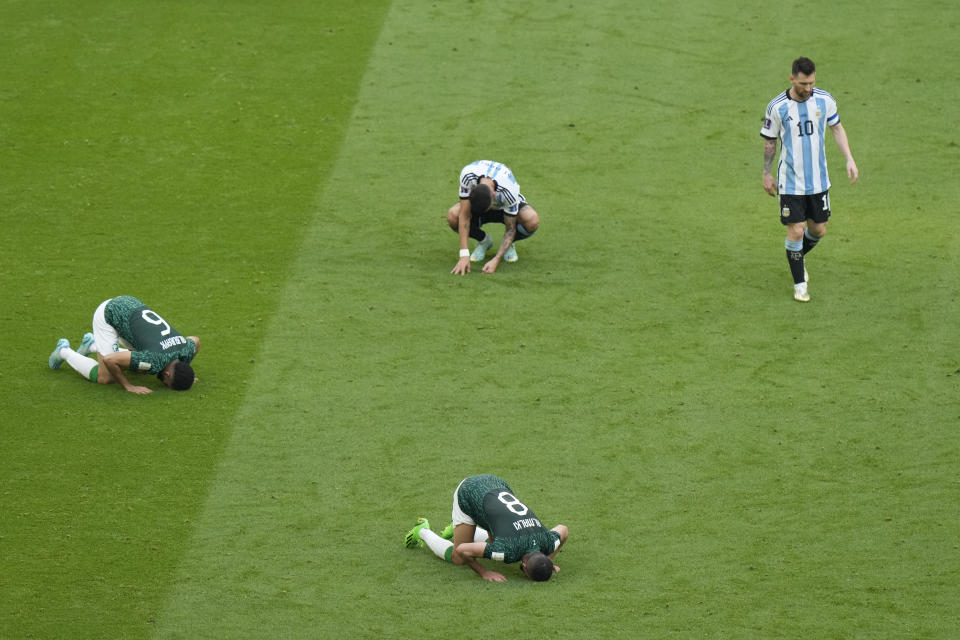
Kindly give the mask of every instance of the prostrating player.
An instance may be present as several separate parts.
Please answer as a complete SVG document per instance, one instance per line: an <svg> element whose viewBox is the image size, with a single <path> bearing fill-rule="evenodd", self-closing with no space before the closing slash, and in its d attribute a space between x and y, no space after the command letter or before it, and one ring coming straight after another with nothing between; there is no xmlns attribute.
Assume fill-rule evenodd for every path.
<svg viewBox="0 0 960 640"><path fill-rule="evenodd" d="M559 569L552 561L568 537L568 528L562 524L548 530L528 507L518 499L504 480L491 474L469 476L461 482L454 493L451 524L440 534L431 531L426 518L420 518L417 525L405 534L405 546L412 547L427 545L435 555L456 565L468 565L486 581L504 582L506 578L500 573L485 568L477 559L485 558L506 563L521 562L521 568L525 575L535 581L546 581Z"/></svg>
<svg viewBox="0 0 960 640"><path fill-rule="evenodd" d="M72 350L67 339L61 338L48 360L51 369L59 369L64 361L86 379L103 384L120 383L125 390L139 394L152 393L150 388L130 384L123 372L124 368L137 373L156 374L166 387L176 390L188 390L196 379L190 363L199 351L199 338L195 336L184 337L160 316L135 297L119 296L102 302L93 313L93 333L85 334L78 350ZM87 353L98 353L98 361L87 357Z"/></svg>
<svg viewBox="0 0 960 640"><path fill-rule="evenodd" d="M857 181L859 172L851 152L846 133L840 121L835 100L828 92L815 88L815 65L809 58L800 57L793 62L789 88L769 102L760 134L764 138L763 189L773 197L779 193L780 221L787 229L785 248L794 284L794 299L803 302L809 301L804 255L813 249L826 232L827 223L830 217L829 182L824 144L824 131L829 127L835 141L846 160L846 170L852 184ZM777 180L770 174L776 151L778 137L782 143Z"/></svg>
<svg viewBox="0 0 960 640"><path fill-rule="evenodd" d="M447 222L452 229L458 232L460 243L459 259L451 273L463 275L470 272L470 263L484 261L487 250L493 245L492 237L480 228L490 222L503 223L505 230L501 244L495 256L482 267L482 273L494 274L502 258L510 263L518 260L514 243L533 235L539 225L539 216L520 193L518 184L511 170L504 164L487 160L472 162L461 170L459 185L459 202L447 211ZM479 242L471 255L468 246L468 236Z"/></svg>

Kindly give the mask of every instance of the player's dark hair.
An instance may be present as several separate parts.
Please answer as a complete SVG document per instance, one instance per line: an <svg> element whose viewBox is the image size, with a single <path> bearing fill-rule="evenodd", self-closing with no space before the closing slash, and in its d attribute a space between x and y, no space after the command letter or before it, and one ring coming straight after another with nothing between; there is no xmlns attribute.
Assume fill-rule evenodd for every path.
<svg viewBox="0 0 960 640"><path fill-rule="evenodd" d="M171 386L172 389L180 391L187 390L191 387L195 379L194 371L188 363L181 361L177 361L174 365Z"/></svg>
<svg viewBox="0 0 960 640"><path fill-rule="evenodd" d="M795 75L802 73L805 75L812 75L816 69L815 64L811 59L804 57L800 57L793 61L792 68L792 74Z"/></svg>
<svg viewBox="0 0 960 640"><path fill-rule="evenodd" d="M531 580L539 582L546 581L550 579L554 572L554 566L552 560L546 555L541 552L534 552L524 561L524 569L526 574Z"/></svg>
<svg viewBox="0 0 960 640"><path fill-rule="evenodd" d="M472 215L479 215L488 210L492 203L493 193L489 185L477 183L470 193L469 198Z"/></svg>

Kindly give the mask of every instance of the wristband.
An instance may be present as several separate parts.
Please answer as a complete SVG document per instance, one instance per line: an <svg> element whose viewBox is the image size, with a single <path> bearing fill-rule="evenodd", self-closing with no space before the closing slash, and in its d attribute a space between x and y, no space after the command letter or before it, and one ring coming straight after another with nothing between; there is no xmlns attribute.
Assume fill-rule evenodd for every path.
<svg viewBox="0 0 960 640"><path fill-rule="evenodd" d="M461 258L468 257L470 256L470 252L469 249L460 249L459 253L459 257Z"/></svg>

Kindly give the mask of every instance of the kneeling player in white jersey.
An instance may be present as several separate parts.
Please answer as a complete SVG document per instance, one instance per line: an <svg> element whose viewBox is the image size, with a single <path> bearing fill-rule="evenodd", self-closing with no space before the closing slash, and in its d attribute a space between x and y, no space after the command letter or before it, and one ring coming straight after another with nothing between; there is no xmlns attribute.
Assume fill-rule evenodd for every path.
<svg viewBox="0 0 960 640"><path fill-rule="evenodd" d="M68 339L61 338L47 360L51 369L59 369L64 362L86 379L101 384L119 383L125 390L138 394L152 393L148 387L131 384L124 374L124 370L146 374L155 374L166 387L175 390L188 390L196 380L190 364L199 350L199 338L195 336L183 336L140 300L130 296L118 296L102 302L94 312L92 331L84 335L77 350L71 349ZM86 356L91 353L97 353L97 361Z"/></svg>
<svg viewBox="0 0 960 640"><path fill-rule="evenodd" d="M771 197L779 194L780 220L787 230L785 245L787 257L794 283L794 299L806 303L810 298L807 288L808 277L803 257L813 249L826 232L827 223L830 217L829 182L823 136L828 126L846 161L846 171L852 185L857 181L859 172L851 152L846 133L840 121L835 100L831 94L815 87L815 66L812 60L801 57L793 62L789 88L769 102L760 134L764 139L763 188ZM771 173L778 137L781 142L780 161L776 181Z"/></svg>
<svg viewBox="0 0 960 640"><path fill-rule="evenodd" d="M448 210L446 218L449 226L459 234L460 248L458 261L451 273L463 275L470 272L470 263L484 261L487 251L493 244L493 239L480 228L488 222L503 223L505 228L503 238L495 256L482 267L482 272L491 274L495 272L501 260L516 262L518 258L514 244L532 235L539 227L539 215L520 193L518 184L511 170L502 163L486 160L472 162L461 170L459 184L459 202ZM471 237L479 242L473 252L469 251L468 242Z"/></svg>
<svg viewBox="0 0 960 640"><path fill-rule="evenodd" d="M547 581L559 568L552 561L568 537L568 528L562 524L548 530L530 509L515 496L511 488L500 478L488 473L465 478L454 491L451 523L440 535L432 531L427 518L420 518L417 525L405 534L405 545L409 547L426 546L438 557L458 565L468 565L486 581L502 582L506 580L503 574L488 569L478 562L478 557L506 563L521 562L521 568L525 575L535 581Z"/></svg>

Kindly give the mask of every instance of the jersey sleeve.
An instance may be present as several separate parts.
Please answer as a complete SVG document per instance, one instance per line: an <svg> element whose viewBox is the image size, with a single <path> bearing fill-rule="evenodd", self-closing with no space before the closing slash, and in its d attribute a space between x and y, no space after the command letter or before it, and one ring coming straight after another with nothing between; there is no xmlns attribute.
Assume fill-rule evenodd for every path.
<svg viewBox="0 0 960 640"><path fill-rule="evenodd" d="M519 207L522 197L519 191L519 186L513 178L511 173L508 180L504 180L502 183L498 183L497 194L497 203L505 215L514 216L518 215Z"/></svg>
<svg viewBox="0 0 960 640"><path fill-rule="evenodd" d="M830 96L826 103L826 122L828 126L833 127L840 123L837 105L835 100Z"/></svg>
<svg viewBox="0 0 960 640"><path fill-rule="evenodd" d="M463 168L460 174L459 185L459 198L462 199L468 198L471 190L477 183L479 178L474 169L474 163Z"/></svg>
<svg viewBox="0 0 960 640"><path fill-rule="evenodd" d="M766 110L762 126L760 132L761 136L768 139L777 139L781 132L782 124L778 113L772 103Z"/></svg>
<svg viewBox="0 0 960 640"><path fill-rule="evenodd" d="M139 373L158 373L163 367L158 366L160 363L156 353L145 351L131 351L130 358L129 371Z"/></svg>
<svg viewBox="0 0 960 640"><path fill-rule="evenodd" d="M559 548L561 541L561 537L558 532L551 530L547 532L544 542L541 547L541 552L547 555L554 553Z"/></svg>
<svg viewBox="0 0 960 640"><path fill-rule="evenodd" d="M508 563L515 561L511 559L507 559L507 551L501 541L495 539L486 543L483 554L483 557L494 561Z"/></svg>
<svg viewBox="0 0 960 640"><path fill-rule="evenodd" d="M483 556L488 559L509 564L522 560L523 556L529 552L538 551L547 555L553 554L560 546L560 534L552 530L546 531L542 530L532 534L495 538L486 544Z"/></svg>
<svg viewBox="0 0 960 640"><path fill-rule="evenodd" d="M188 338L177 336L172 339L177 341L177 345L166 352L162 353L146 350L131 351L131 356L129 368L131 372L154 374L160 373L169 363L177 359L190 364L196 353L196 344Z"/></svg>

